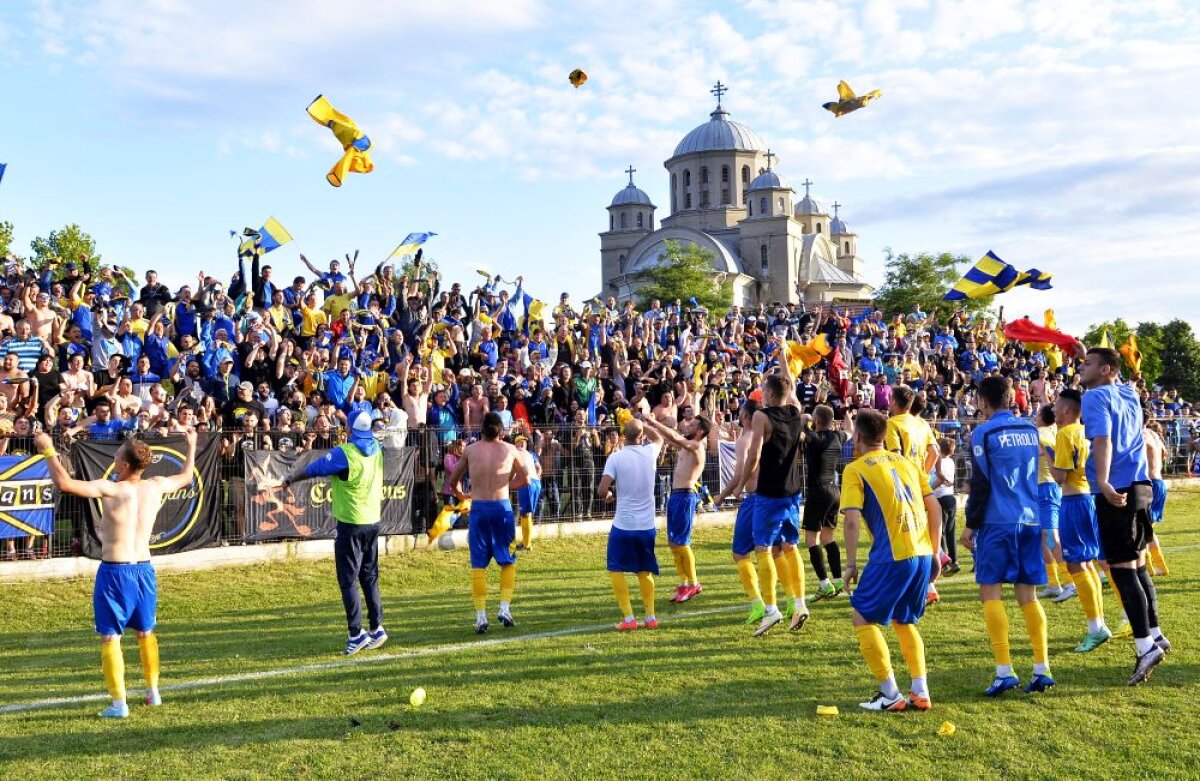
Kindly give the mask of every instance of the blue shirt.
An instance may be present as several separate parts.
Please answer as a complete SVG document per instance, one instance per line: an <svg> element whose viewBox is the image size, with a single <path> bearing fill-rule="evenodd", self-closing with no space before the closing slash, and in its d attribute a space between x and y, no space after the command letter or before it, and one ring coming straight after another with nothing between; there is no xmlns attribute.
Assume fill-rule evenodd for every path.
<svg viewBox="0 0 1200 781"><path fill-rule="evenodd" d="M323 376L324 394L327 400L336 407L344 410L349 401L349 393L355 382L355 378L353 374L342 375L339 371L328 371Z"/></svg>
<svg viewBox="0 0 1200 781"><path fill-rule="evenodd" d="M973 431L971 437L972 476L966 508L967 528L978 529L986 525L1038 525L1038 471L1039 443L1037 430L1033 422L1016 418L1010 411L999 411Z"/></svg>
<svg viewBox="0 0 1200 781"><path fill-rule="evenodd" d="M1111 457L1108 482L1115 488L1124 489L1136 483L1150 481L1144 446L1142 412L1137 392L1132 386L1120 383L1112 383L1087 390L1083 395L1081 422L1084 426L1085 436L1090 440L1100 437L1109 437ZM1093 441L1092 454L1087 460L1086 473L1093 494L1102 493L1096 480Z"/></svg>

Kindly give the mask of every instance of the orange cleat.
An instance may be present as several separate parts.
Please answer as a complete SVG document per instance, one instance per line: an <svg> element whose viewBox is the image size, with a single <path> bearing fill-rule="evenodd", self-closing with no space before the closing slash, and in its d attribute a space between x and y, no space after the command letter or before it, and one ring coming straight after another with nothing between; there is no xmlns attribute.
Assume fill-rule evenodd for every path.
<svg viewBox="0 0 1200 781"><path fill-rule="evenodd" d="M629 620L624 620L614 626L619 631L631 631L639 628L638 622L634 619Z"/></svg>

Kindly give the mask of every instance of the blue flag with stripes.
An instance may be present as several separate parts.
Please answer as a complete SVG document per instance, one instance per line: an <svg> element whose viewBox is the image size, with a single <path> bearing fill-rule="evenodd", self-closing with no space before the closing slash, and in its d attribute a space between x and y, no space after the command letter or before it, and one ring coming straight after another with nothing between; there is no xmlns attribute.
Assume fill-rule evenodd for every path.
<svg viewBox="0 0 1200 781"><path fill-rule="evenodd" d="M28 456L0 456L0 538L49 535L53 532L55 490L49 476L49 468L44 457L40 455Z"/></svg>

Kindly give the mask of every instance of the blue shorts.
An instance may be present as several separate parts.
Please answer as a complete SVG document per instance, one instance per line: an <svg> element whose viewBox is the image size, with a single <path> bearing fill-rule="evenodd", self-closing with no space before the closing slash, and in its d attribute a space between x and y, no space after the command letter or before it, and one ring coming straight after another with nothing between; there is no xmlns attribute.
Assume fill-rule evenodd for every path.
<svg viewBox="0 0 1200 781"><path fill-rule="evenodd" d="M1059 529L1060 517L1060 509L1062 498L1061 488L1057 483L1038 483L1038 510L1039 524L1042 531L1050 531Z"/></svg>
<svg viewBox="0 0 1200 781"><path fill-rule="evenodd" d="M690 545L692 530L697 506L700 500L699 494L693 491L682 489L675 489L669 496L667 506L666 519L668 542L674 545Z"/></svg>
<svg viewBox="0 0 1200 781"><path fill-rule="evenodd" d="M753 517L756 494L750 493L744 496L738 508L733 531L732 548L732 553L741 556L748 555L754 551L753 527Z"/></svg>
<svg viewBox="0 0 1200 781"><path fill-rule="evenodd" d="M515 538L515 519L510 500L476 500L472 502L469 514L468 538L471 567L475 569L485 569L493 558L500 567L513 564L516 560L511 548Z"/></svg>
<svg viewBox="0 0 1200 781"><path fill-rule="evenodd" d="M797 545L800 539L801 523L801 514L803 499L802 494L798 494L793 498L794 506L785 518L773 544L778 545L782 543Z"/></svg>
<svg viewBox="0 0 1200 781"><path fill-rule="evenodd" d="M97 571L93 595L94 623L97 634L104 636L123 635L126 628L144 632L152 631L156 624L157 590L156 572L149 561L117 564L102 561Z"/></svg>
<svg viewBox="0 0 1200 781"><path fill-rule="evenodd" d="M1155 523L1161 522L1164 518L1165 507L1167 496L1166 482L1162 479L1152 480L1152 499L1149 512L1151 521Z"/></svg>
<svg viewBox="0 0 1200 781"><path fill-rule="evenodd" d="M1089 494L1063 496L1059 534L1063 560L1068 563L1078 564L1102 558L1099 541L1099 533L1093 496Z"/></svg>
<svg viewBox="0 0 1200 781"><path fill-rule="evenodd" d="M1048 582L1042 552L1042 535L1039 525L1011 524L986 525L977 531L975 539L975 582L981 585L1008 583L1032 585L1039 585Z"/></svg>
<svg viewBox="0 0 1200 781"><path fill-rule="evenodd" d="M850 604L863 618L872 623L887 625L892 621L903 624L915 624L924 613L931 573L932 555L923 555L894 562L868 562L850 599Z"/></svg>
<svg viewBox="0 0 1200 781"><path fill-rule="evenodd" d="M626 530L613 526L610 531L607 548L607 570L611 572L649 572L657 576L659 569L655 553L656 529L642 530Z"/></svg>
<svg viewBox="0 0 1200 781"><path fill-rule="evenodd" d="M756 547L770 547L779 542L785 535L785 528L790 524L785 536L793 536L791 529L795 529L793 542L799 539L799 496L781 497L766 497L756 493L754 503L752 524L753 542Z"/></svg>
<svg viewBox="0 0 1200 781"><path fill-rule="evenodd" d="M540 480L533 480L527 485L517 490L518 502L520 515L536 515L540 501L542 490L542 484Z"/></svg>

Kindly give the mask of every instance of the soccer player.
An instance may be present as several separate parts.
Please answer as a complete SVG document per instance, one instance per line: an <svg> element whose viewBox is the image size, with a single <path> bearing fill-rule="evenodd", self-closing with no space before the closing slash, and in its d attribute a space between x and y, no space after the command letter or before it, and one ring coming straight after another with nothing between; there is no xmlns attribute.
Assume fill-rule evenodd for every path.
<svg viewBox="0 0 1200 781"><path fill-rule="evenodd" d="M103 518L97 529L102 545L102 561L97 571L93 595L95 629L101 638L101 660L106 687L113 703L98 715L103 718L125 718L129 717L121 641L125 628L133 628L137 634L142 669L147 687L145 702L152 707L162 704L158 688L160 665L156 634L157 584L155 571L150 560L150 538L164 495L187 488L192 483L197 434L192 429L186 433L187 455L179 475L142 478L153 457L150 447L142 440L126 440L114 458L115 481L104 479L87 481L72 479L59 461L50 436L42 432L34 437L34 448L46 459L51 479L59 491L88 499L100 499Z"/></svg>
<svg viewBox="0 0 1200 781"><path fill-rule="evenodd" d="M664 425L652 415L645 418L645 430L656 434L678 450L673 473L672 489L667 506L667 520L668 542L674 557L680 584L670 599L671 602L686 602L703 592L696 570L695 557L690 544L695 515L700 496L695 487L701 476L705 463L707 442L711 428L708 420L700 416L680 425L683 435Z"/></svg>
<svg viewBox="0 0 1200 781"><path fill-rule="evenodd" d="M528 436L519 433L513 441L520 455L521 462L526 471L527 484L517 490L520 519L521 542L517 546L517 551L532 551L532 532L534 516L538 513L542 490L541 478L542 468L538 455L529 449Z"/></svg>
<svg viewBox="0 0 1200 781"><path fill-rule="evenodd" d="M925 610L928 583L938 572L942 513L926 478L906 458L883 449L887 424L882 414L866 409L855 418L855 459L843 472L841 511L845 516L846 581L859 584L851 596L852 618L861 651L881 689L859 707L872 711L904 711L908 706L925 712L932 707L926 676L924 644L916 625ZM880 626L893 625L912 679L910 698L905 698L898 688L890 661L890 654ZM865 521L873 541L861 579L857 570L857 547L861 522Z"/></svg>
<svg viewBox="0 0 1200 781"><path fill-rule="evenodd" d="M343 654L350 655L382 646L389 639L382 623L383 615L378 569L378 524L382 514L383 488L383 458L381 446L374 436L370 414L364 411L355 415L351 423L349 441L328 451L323 457L298 468L282 480L283 490L300 480L331 476L332 514L337 523L334 546L336 574L348 625L348 639ZM366 603L370 632L363 630L359 588Z"/></svg>
<svg viewBox="0 0 1200 781"><path fill-rule="evenodd" d="M623 620L614 627L620 631L658 628L655 612L655 588L654 577L659 571L655 551L656 534L654 493L656 466L662 442L658 436L644 437L644 420L626 421L623 431L625 445L608 456L596 491L600 499L606 501L612 498L615 484L616 507L608 541L607 567ZM624 573L636 573L643 603L644 621L639 625L634 614Z"/></svg>
<svg viewBox="0 0 1200 781"><path fill-rule="evenodd" d="M1087 623L1087 634L1074 651L1086 654L1111 639L1112 633L1104 622L1102 588L1094 561L1101 558L1094 503L1085 473L1090 448L1080 423L1081 395L1077 389L1066 388L1061 392L1054 406L1054 415L1058 423L1052 473L1062 492L1059 531L1063 558L1075 584Z"/></svg>
<svg viewBox="0 0 1200 781"><path fill-rule="evenodd" d="M973 430L971 440L972 475L966 510L966 524L960 542L975 554L975 577L979 586L985 621L996 663L996 676L984 695L997 696L1020 685L1020 678L1014 674L1010 652L1008 619L1002 599L1003 584L1013 583L1032 646L1034 659L1033 676L1024 690L1028 693L1044 691L1054 685L1048 661L1048 636L1045 614L1036 596L1036 586L1046 582L1037 499L1038 435L1032 422L1016 418L1010 410L1012 390L1000 376L984 377L978 388L979 408L988 419Z"/></svg>
<svg viewBox="0 0 1200 781"><path fill-rule="evenodd" d="M1163 521L1167 494L1166 484L1163 478L1163 465L1166 454L1166 446L1162 436L1161 425L1156 421L1149 421L1145 427L1144 435L1148 468L1152 484L1152 500L1150 508L1150 519L1154 525ZM1169 570L1162 552L1157 535L1152 529L1152 536L1149 542L1149 553L1154 565L1154 576L1168 576Z"/></svg>
<svg viewBox="0 0 1200 781"><path fill-rule="evenodd" d="M750 604L750 611L745 624L755 625L763 621L765 606L760 590L754 562L750 556L754 552L753 521L755 493L757 486L758 471L749 472L745 468L746 452L753 436L752 419L758 408L757 402L748 399L739 409L738 418L741 432L735 444L735 463L734 474L722 492L716 498L715 503L718 508L725 499L744 490L736 515L731 546L733 560L738 571L739 579Z"/></svg>
<svg viewBox="0 0 1200 781"><path fill-rule="evenodd" d="M1048 584L1039 594L1039 598L1049 598L1056 603L1066 601L1076 596L1077 590L1063 559L1059 531L1062 491L1051 470L1058 431L1053 404L1043 404L1038 411L1039 458L1038 467L1038 514L1043 536L1043 559L1047 568Z"/></svg>
<svg viewBox="0 0 1200 781"><path fill-rule="evenodd" d="M1131 385L1117 382L1121 356L1111 348L1090 348L1087 352L1078 376L1087 389L1082 402L1082 420L1085 435L1092 444L1087 473L1095 504L1100 540L1113 582L1120 596L1135 641L1136 661L1128 685L1138 685L1147 679L1172 647L1160 628L1156 592L1146 568L1146 547L1153 532L1149 514L1152 492L1143 436L1142 412L1136 389Z"/></svg>
<svg viewBox="0 0 1200 781"><path fill-rule="evenodd" d="M924 402L909 385L898 385L889 401L889 412L885 448L909 459L921 474L929 475L938 459L938 449L930 426L919 414L924 407ZM927 599L931 604L940 601L940 596L932 579L929 584Z"/></svg>
<svg viewBox="0 0 1200 781"><path fill-rule="evenodd" d="M804 432L804 453L807 466L805 500L803 510L802 526L811 564L820 583L817 595L817 599L828 599L840 594L844 587L840 551L834 537L840 500L840 492L836 480L836 469L846 438L846 432L834 428L834 416L832 408L824 404L814 407L812 415L813 427ZM828 555L828 571L825 560Z"/></svg>
<svg viewBox="0 0 1200 781"><path fill-rule="evenodd" d="M512 547L516 535L514 514L509 496L511 490L523 488L527 477L527 471L515 447L501 440L503 422L496 412L487 412L482 421L482 439L467 446L449 481L460 498L466 498L461 489L462 478L469 474L471 487L468 538L472 576L472 594L476 613L475 632L482 635L490 629L486 609L487 589L487 568L493 559L500 568L500 601L497 619L506 627L516 626L511 611L511 601L515 592L516 560Z"/></svg>

